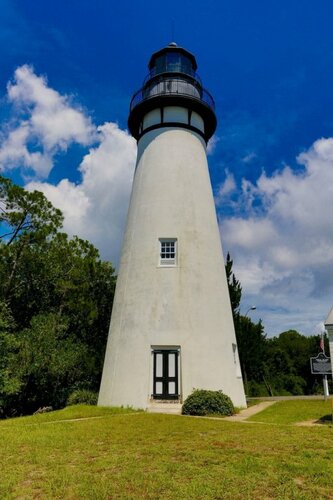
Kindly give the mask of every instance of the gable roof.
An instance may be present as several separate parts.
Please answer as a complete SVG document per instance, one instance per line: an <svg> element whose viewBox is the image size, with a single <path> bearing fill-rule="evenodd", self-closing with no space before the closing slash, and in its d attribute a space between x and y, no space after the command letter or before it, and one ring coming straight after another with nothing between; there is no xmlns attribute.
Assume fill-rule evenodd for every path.
<svg viewBox="0 0 333 500"><path fill-rule="evenodd" d="M333 326L333 306L329 313L327 317L325 322L325 326Z"/></svg>

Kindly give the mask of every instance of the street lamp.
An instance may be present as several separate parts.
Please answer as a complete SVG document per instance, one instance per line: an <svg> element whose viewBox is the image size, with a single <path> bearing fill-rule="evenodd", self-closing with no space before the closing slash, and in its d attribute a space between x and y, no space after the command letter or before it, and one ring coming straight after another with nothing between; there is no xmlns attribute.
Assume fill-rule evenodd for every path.
<svg viewBox="0 0 333 500"><path fill-rule="evenodd" d="M256 310L256 306L252 305L254 306L249 307L249 308L246 312L244 316L245 317L247 317L248 313L253 310Z"/></svg>

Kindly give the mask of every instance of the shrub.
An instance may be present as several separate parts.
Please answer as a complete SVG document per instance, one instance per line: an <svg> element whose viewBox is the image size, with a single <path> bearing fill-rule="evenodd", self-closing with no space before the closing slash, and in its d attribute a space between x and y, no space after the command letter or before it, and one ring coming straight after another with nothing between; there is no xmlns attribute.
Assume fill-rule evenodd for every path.
<svg viewBox="0 0 333 500"><path fill-rule="evenodd" d="M95 392L89 390L83 389L78 389L71 393L67 400L67 406L70 406L78 404L95 405L97 404L98 394Z"/></svg>
<svg viewBox="0 0 333 500"><path fill-rule="evenodd" d="M182 410L182 414L187 415L196 415L200 416L211 415L232 415L235 411L231 399L221 391L218 391L195 389L192 394L188 396L183 405Z"/></svg>

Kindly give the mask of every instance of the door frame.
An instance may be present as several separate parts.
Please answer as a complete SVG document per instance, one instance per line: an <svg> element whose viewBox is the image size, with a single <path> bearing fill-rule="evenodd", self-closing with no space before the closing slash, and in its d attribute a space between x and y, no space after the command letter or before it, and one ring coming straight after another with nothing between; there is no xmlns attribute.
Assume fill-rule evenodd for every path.
<svg viewBox="0 0 333 500"><path fill-rule="evenodd" d="M180 346L151 346L151 356L152 360L151 367L151 399L156 400L165 401L172 400L177 401L181 399L181 365ZM163 354L166 353L173 353L176 355L175 370L175 377L169 377L167 372L168 368L168 363L164 364L163 361L163 372L161 377L155 377L156 363L156 354ZM176 380L170 380L176 382L176 394L170 396L167 391L164 390L169 381L170 378ZM163 383L163 393L158 395L155 391L157 381ZM163 360L164 362L166 355ZM158 378L161 380L156 380Z"/></svg>

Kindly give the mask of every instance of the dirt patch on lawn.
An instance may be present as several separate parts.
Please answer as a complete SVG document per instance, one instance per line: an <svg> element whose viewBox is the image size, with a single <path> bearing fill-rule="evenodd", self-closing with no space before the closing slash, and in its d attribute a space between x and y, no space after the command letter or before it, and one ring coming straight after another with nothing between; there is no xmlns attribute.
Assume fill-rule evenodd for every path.
<svg viewBox="0 0 333 500"><path fill-rule="evenodd" d="M320 419L318 420L312 420L301 422L295 423L296 426L300 426L309 427L314 426L331 425L333 424L331 419Z"/></svg>

